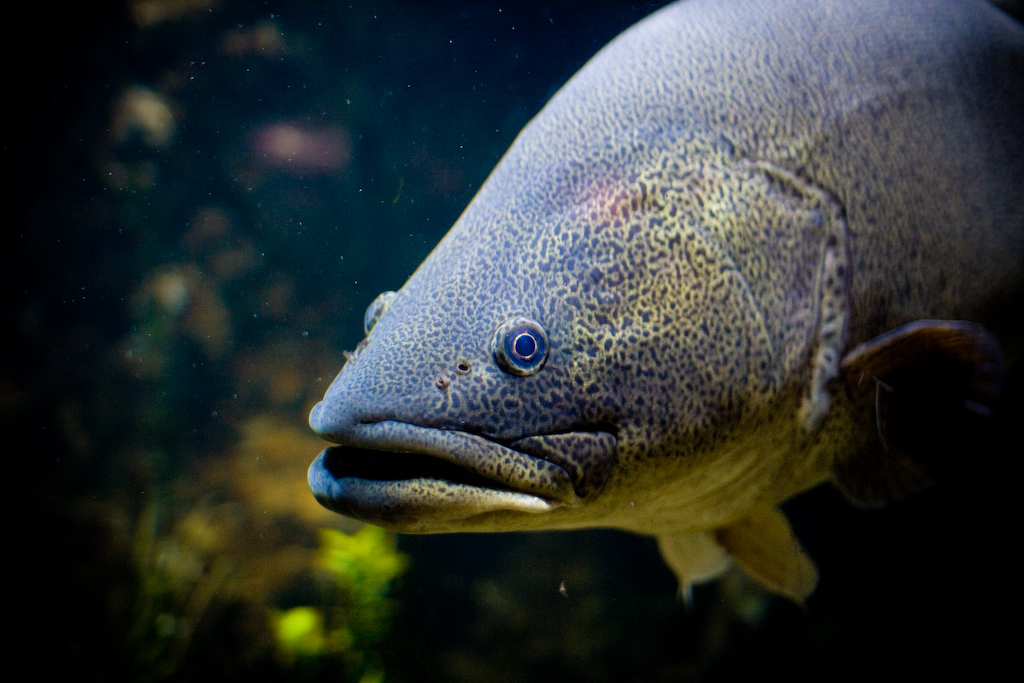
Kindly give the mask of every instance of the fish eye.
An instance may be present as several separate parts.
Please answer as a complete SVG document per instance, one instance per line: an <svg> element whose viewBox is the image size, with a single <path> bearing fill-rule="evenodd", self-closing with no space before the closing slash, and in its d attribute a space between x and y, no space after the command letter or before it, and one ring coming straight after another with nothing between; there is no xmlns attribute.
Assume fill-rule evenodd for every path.
<svg viewBox="0 0 1024 683"><path fill-rule="evenodd" d="M539 323L528 318L516 317L509 320L499 326L492 341L492 352L499 367L507 373L519 376L526 376L538 372L546 361L548 353L548 339L546 333Z"/></svg>
<svg viewBox="0 0 1024 683"><path fill-rule="evenodd" d="M368 335L375 325L383 315L394 299L397 294L393 291L385 291L377 296L368 307L364 316L364 333Z"/></svg>

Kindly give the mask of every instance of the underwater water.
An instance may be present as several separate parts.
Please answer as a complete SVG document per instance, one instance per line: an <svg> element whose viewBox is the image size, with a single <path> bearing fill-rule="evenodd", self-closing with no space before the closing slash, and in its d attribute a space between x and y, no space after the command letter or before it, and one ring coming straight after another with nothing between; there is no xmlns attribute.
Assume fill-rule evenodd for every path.
<svg viewBox="0 0 1024 683"><path fill-rule="evenodd" d="M1006 661L1016 634L1002 624L1020 602L1013 553L1016 483L1009 474L1014 453L967 453L947 481L881 510L857 510L825 486L790 501L785 508L822 578L805 609L766 594L737 573L696 589L690 606L681 600L652 540L613 531L397 537L322 510L307 489L306 468L324 444L306 426L308 413L361 337L364 309L380 291L398 288L448 230L522 127L597 48L665 3L593 2L500 3L276 2L137 0L94 7L37 7L37 57L15 54L4 159L12 220L5 231L8 284L3 290L6 358L0 378L0 409L7 441L12 614L15 654L33 660L34 671L92 680L604 681L725 680L761 673L827 679L965 669L978 676ZM1019 381L1008 383L1009 413L1020 416Z"/></svg>

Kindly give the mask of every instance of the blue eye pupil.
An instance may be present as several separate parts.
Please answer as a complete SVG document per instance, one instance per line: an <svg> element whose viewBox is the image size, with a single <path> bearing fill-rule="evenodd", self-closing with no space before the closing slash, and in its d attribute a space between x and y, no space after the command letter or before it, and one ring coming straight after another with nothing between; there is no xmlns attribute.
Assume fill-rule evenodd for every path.
<svg viewBox="0 0 1024 683"><path fill-rule="evenodd" d="M505 372L512 375L523 377L536 373L545 365L549 351L549 344L547 334L543 328L537 321L523 317L515 317L507 320L497 328L491 342L491 350L496 364Z"/></svg>
<svg viewBox="0 0 1024 683"><path fill-rule="evenodd" d="M524 332L516 337L513 342L513 349L516 355L525 360L529 360L536 352L537 348L537 343L533 336Z"/></svg>

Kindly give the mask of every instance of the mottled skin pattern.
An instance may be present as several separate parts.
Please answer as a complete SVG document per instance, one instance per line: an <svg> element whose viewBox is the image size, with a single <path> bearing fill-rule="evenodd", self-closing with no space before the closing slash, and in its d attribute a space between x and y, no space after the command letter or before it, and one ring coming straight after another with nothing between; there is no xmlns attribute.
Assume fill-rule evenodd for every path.
<svg viewBox="0 0 1024 683"><path fill-rule="evenodd" d="M453 228L392 301L311 416L311 425L326 438L346 445L443 457L447 439L470 438L457 461L504 490L455 485L440 478L410 478L356 511L317 493L324 504L396 529L415 532L480 531L609 526L658 535L722 528L828 478L834 457L848 457L860 442L841 393L831 381L843 351L912 320L930 318L990 321L1002 314L995 303L1020 289L1024 248L1024 135L1018 122L1024 109L1024 29L987 4L965 1L688 0L666 8L624 33L594 57L527 126ZM496 328L517 315L540 322L550 338L550 356L541 370L524 378L501 371L490 352ZM566 465L591 463L602 474L589 483L535 459L486 464L508 455L487 445L564 432L585 453ZM510 490L533 493L507 506L473 501ZM410 442L401 423L427 428ZM360 432L361 425L383 422L379 432Z"/></svg>

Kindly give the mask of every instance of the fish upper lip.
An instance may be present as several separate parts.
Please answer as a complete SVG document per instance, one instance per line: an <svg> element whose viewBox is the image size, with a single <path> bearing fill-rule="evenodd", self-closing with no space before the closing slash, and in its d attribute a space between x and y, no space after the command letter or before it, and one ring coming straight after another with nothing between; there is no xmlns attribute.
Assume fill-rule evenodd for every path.
<svg viewBox="0 0 1024 683"><path fill-rule="evenodd" d="M548 460L527 454L495 440L466 432L420 426L395 420L382 420L375 422L361 422L346 429L339 445L328 447L322 454L323 467L336 479L347 478L381 481L402 481L420 478L441 480L483 489L491 489L536 497L554 504L574 505L580 502L572 476L562 467ZM382 454L381 461L370 462L363 456Z"/></svg>

